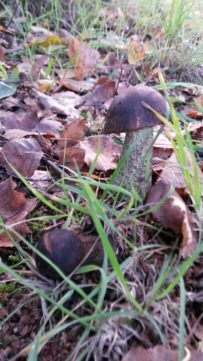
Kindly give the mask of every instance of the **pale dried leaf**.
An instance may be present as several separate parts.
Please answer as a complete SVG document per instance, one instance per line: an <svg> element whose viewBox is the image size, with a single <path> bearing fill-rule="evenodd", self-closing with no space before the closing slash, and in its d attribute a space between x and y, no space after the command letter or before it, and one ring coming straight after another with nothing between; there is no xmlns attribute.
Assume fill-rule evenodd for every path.
<svg viewBox="0 0 203 361"><path fill-rule="evenodd" d="M46 190L50 184L52 179L51 175L50 175L49 171L35 170L34 174L32 176L29 181L29 182L31 186L39 191L40 190Z"/></svg>
<svg viewBox="0 0 203 361"><path fill-rule="evenodd" d="M60 84L64 86L65 88L77 93L84 93L91 90L93 88L94 84L94 79L89 79L81 81L69 78L67 74L67 77L64 73L61 77Z"/></svg>
<svg viewBox="0 0 203 361"><path fill-rule="evenodd" d="M94 162L97 155L99 154L96 164L96 165L95 169L103 171L107 171L111 169L111 170L116 168L118 160L120 156L122 148L120 145L115 144L111 138L105 135L101 135L97 136L91 136L80 142L80 146L85 152L85 163L90 167L93 163Z"/></svg>
<svg viewBox="0 0 203 361"><path fill-rule="evenodd" d="M35 98L39 101L44 108L51 111L56 114L67 115L69 115L73 117L75 116L79 116L79 113L77 109L75 109L75 106L78 101L79 97L77 94L68 91L55 94L52 96L45 94L34 89L33 89L32 93Z"/></svg>

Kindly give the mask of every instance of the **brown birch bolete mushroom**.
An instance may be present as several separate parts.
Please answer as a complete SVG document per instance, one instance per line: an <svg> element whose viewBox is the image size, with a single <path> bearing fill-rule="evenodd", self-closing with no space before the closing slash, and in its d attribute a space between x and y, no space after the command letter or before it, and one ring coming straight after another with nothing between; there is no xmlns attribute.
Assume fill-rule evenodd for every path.
<svg viewBox="0 0 203 361"><path fill-rule="evenodd" d="M122 94L115 97L110 106L105 120L104 133L108 134L125 132L126 134L123 150L121 156L124 160L120 170L114 182L118 185L121 185L130 191L134 189L136 190L142 199L144 199L151 185L151 165L152 151L153 129L154 126L162 123L150 108L164 116L169 118L170 110L168 103L161 94L152 88L144 85L138 85L125 90Z"/></svg>
<svg viewBox="0 0 203 361"><path fill-rule="evenodd" d="M103 258L104 254L102 245L98 237L87 235L81 235L81 237L75 233L71 231L63 229L54 229L44 234L43 236L37 244L36 248L45 256L57 266L65 275L69 275L71 273L79 266L91 264L101 266L103 262ZM51 279L56 279L60 278L59 273L47 262L41 257L37 254L35 254L36 265L40 273Z"/></svg>
<svg viewBox="0 0 203 361"><path fill-rule="evenodd" d="M85 251L83 243L79 236L73 232L63 229L54 229L43 236L41 240L37 244L37 249L50 260L66 275L68 275L73 272L76 267L81 263L85 255ZM36 253L35 258L37 267L41 273L49 278L55 279L60 277L58 273L54 269L52 266L37 254Z"/></svg>

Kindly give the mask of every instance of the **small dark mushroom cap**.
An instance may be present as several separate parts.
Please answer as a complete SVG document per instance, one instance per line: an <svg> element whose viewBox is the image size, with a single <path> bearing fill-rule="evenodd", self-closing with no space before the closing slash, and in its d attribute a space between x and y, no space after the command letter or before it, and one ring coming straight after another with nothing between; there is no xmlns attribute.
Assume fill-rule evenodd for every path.
<svg viewBox="0 0 203 361"><path fill-rule="evenodd" d="M79 236L76 234L74 232L62 229L54 229L44 235L42 239L37 243L37 249L44 255L48 258L57 266L62 270L65 275L69 275L80 263L83 260L85 252L83 243ZM56 271L44 260L36 254L35 257L37 267L41 273L50 278L56 279L60 277Z"/></svg>
<svg viewBox="0 0 203 361"><path fill-rule="evenodd" d="M106 117L105 122L104 129L104 133L108 134L111 133L116 133L132 131L148 127L152 127L158 124L162 124L161 122L151 110L147 109L147 105L157 112L164 116L169 117L169 106L165 99L159 92L152 88L144 85L138 85L125 90L122 94L115 97L111 104Z"/></svg>

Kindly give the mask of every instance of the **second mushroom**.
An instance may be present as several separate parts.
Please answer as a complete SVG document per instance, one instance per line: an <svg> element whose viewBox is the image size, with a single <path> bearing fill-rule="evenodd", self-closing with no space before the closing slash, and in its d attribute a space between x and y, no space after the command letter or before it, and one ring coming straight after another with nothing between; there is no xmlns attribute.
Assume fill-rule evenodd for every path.
<svg viewBox="0 0 203 361"><path fill-rule="evenodd" d="M156 116L150 108L164 116L169 118L170 110L169 105L161 94L152 88L144 85L138 85L125 90L122 94L115 97L111 104L105 120L104 132L105 134L126 132L125 140L121 157L123 161L121 168L115 180L115 184L120 185L131 191L135 189L143 200L151 185L151 164L152 152L153 130L154 125L161 124L160 120Z"/></svg>

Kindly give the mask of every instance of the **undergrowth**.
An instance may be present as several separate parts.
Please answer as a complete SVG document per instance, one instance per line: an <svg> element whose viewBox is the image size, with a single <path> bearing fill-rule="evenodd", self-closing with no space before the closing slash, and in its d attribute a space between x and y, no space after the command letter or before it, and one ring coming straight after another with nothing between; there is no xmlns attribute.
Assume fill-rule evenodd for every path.
<svg viewBox="0 0 203 361"><path fill-rule="evenodd" d="M5 3L0 1L2 9L2 17L7 19L6 24L11 26L13 23L18 31L16 36L21 33L26 43L26 36L30 32L33 25L39 25L52 30L67 29L74 36L78 36L83 39L93 39L94 46L98 47L103 46L111 33L117 34L122 41L125 48L128 44L129 36L137 33L140 37L141 41L145 41L150 38L152 48L149 54L146 54L144 61L149 61L151 67L161 66L173 78L185 81L188 80L202 84L203 73L202 66L203 36L203 32L201 24L201 17L202 5L200 0L174 0L168 1L164 0L158 1L156 0L150 1L150 7L148 0L129 1L106 1L98 0L90 1L74 0L68 2L55 0L41 0L37 3L27 0L18 2L10 0ZM110 43L112 50L117 50L116 40Z"/></svg>
<svg viewBox="0 0 203 361"><path fill-rule="evenodd" d="M68 277L49 260L35 248L35 243L29 241L19 235L22 244L14 242L20 256L30 271L25 278L20 268L12 268L0 261L1 270L11 276L8 282L13 281L22 285L29 291L31 295L35 294L41 302L43 317L41 325L33 342L22 350L20 354L29 354L29 360L36 360L41 348L55 336L76 326L79 331L79 337L67 360L74 360L105 359L118 360L120 356L126 354L129 344L139 342L146 331L151 335L152 339L162 343L168 342L173 338L174 332L179 335L179 360L182 360L184 347L189 341L186 336L187 321L184 277L200 255L203 250L203 243L199 242L195 251L191 257L181 262L177 255L178 239L170 245L157 243L156 238L161 230L147 221L149 215L153 208L159 209L160 204L153 205L149 210L137 203L137 197L122 187L104 183L91 179L91 173L86 178L76 171L69 175L67 170L64 166L64 177L55 183L66 196L63 198L39 193L17 172L18 177L31 193L36 196L48 210L53 211L55 215L45 215L30 220L50 225L62 220L65 228L73 229L78 226L84 234L84 224L87 217L92 221L91 232L101 241L104 251L104 260L102 266L89 265L81 267ZM189 151L193 159L193 170L195 175L197 167L190 139L182 134L175 111L171 104L172 122L162 119L169 127L168 134L170 138L170 128L176 135L176 140L171 140L178 159L186 182L193 207L200 222L202 211L202 205L201 201L202 187L197 176L192 180L185 155L185 148ZM56 283L45 278L39 274L35 268L32 255L37 253L50 264L57 271L61 278L61 282ZM141 242L143 229L147 229L152 238L148 244ZM2 327L18 310L12 312L2 323ZM3 229L8 233L9 227L2 224ZM179 307L175 295L179 291ZM199 224L200 241L201 241L201 224ZM129 229L127 233L123 232L125 228ZM54 323L54 327L49 326ZM33 280L33 271L35 276Z"/></svg>
<svg viewBox="0 0 203 361"><path fill-rule="evenodd" d="M30 221L38 238L49 228L63 223L64 228L78 229L87 235L92 234L101 241L104 251L104 260L101 266L91 265L80 267L69 278L35 248L36 239L28 240L19 235L21 243L15 242L9 232L10 228L1 223L2 229L7 232L17 250L20 261L13 268L1 259L0 264L1 272L9 275L4 283L13 285L21 284L31 296L27 303L37 300L41 307L43 316L37 334L32 342L21 353L29 356L28 361L36 360L42 348L54 337L64 331L76 327L79 335L67 360L101 359L116 360L127 352L129 344L143 342L146 347L150 346L145 339L144 335L146 331L153 341L164 343L173 339L174 333L178 335L179 361L183 358L184 346L189 344L190 339L186 332L188 323L185 277L189 269L193 266L203 250L201 230L202 208L202 188L197 173L197 165L190 135L183 136L176 113L171 103L172 123L162 120L168 127L168 134L180 165L188 189L191 206L199 222L199 242L193 256L180 262L178 251L179 240L173 238L170 244L159 242L159 236L164 231L155 224L150 224L148 220L152 210L138 204L138 195L113 184L113 177L108 184L91 179L94 167L86 177L63 167L64 176L54 183L66 197L58 197L36 191L20 174L15 173L30 193L37 197L46 210L46 215L33 216ZM42 0L36 4L31 1L13 1L1 2L2 8L7 17L9 25L15 24L25 39L32 25L40 24L56 30L63 26L74 35L79 35L83 38L108 36L109 28L114 25L113 32L120 34L125 41L131 33L138 33L144 41L147 36L153 38L154 51L148 57L153 65L166 66L174 76L184 78L186 70L191 74L201 65L202 43L201 29L193 18L195 11L190 11L193 7L198 10L198 2L175 0L170 2L162 1L146 1L128 2L84 1L80 0L65 2ZM51 265L61 277L61 282L53 282L40 275L36 269L32 258L36 252ZM102 8L109 9L119 5L121 10L118 14L116 23L109 18L107 23L102 16ZM186 149L192 156L194 180L188 171ZM1 327L26 305L22 304L16 309L1 323ZM20 15L26 20L24 25L17 20ZM90 231L85 230L86 220L91 224ZM149 243L144 241L145 229L147 229ZM167 92L167 85L162 81L161 87ZM152 209L159 208L160 204L155 204ZM165 232L166 240L172 236ZM172 137L170 130L177 135ZM183 117L181 123L186 124ZM7 291L13 290L12 285ZM37 223L40 229L37 233Z"/></svg>

